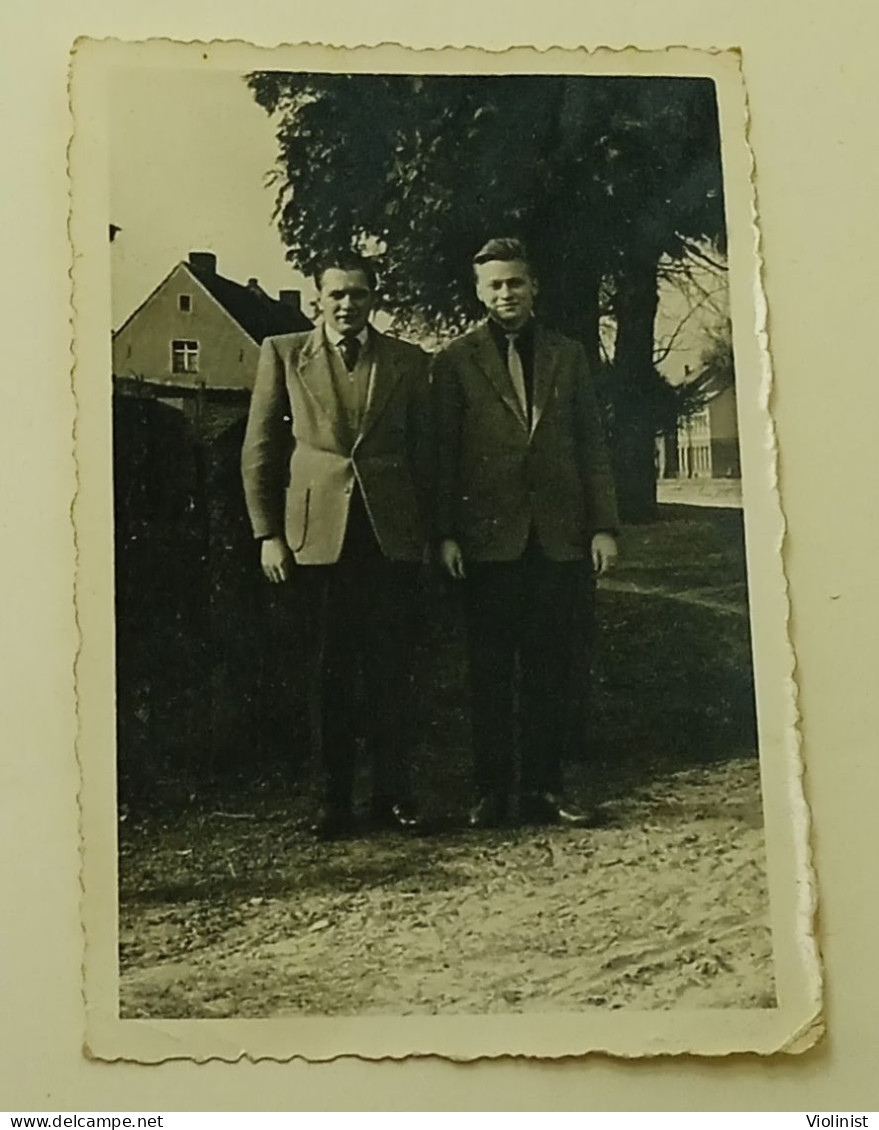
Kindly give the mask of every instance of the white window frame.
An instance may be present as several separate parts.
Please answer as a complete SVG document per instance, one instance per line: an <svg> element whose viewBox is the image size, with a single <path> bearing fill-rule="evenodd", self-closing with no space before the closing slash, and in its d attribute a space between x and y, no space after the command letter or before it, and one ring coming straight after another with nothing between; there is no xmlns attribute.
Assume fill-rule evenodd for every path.
<svg viewBox="0 0 879 1130"><path fill-rule="evenodd" d="M199 363L200 345L197 340L187 339L173 339L170 346L171 354L171 374L194 374L199 372ZM178 356L180 360L179 366L177 362Z"/></svg>

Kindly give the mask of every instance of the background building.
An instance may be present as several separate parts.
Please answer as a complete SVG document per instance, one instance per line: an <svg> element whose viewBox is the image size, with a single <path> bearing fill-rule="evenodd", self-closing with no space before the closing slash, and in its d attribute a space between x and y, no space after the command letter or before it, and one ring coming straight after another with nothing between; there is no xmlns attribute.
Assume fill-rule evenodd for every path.
<svg viewBox="0 0 879 1130"><path fill-rule="evenodd" d="M708 478L741 478L738 436L738 425L735 386L730 384L720 388L706 388L707 399L703 407L679 422L677 430L677 477L689 479ZM672 464L666 459L665 467L669 470Z"/></svg>
<svg viewBox="0 0 879 1130"><path fill-rule="evenodd" d="M113 372L118 382L136 381L158 386L164 398L202 386L207 389L250 390L254 380L260 344L265 336L312 329L312 322L302 313L300 290L281 290L278 299L271 298L253 277L244 285L218 274L216 254L196 250L174 268L113 335Z"/></svg>

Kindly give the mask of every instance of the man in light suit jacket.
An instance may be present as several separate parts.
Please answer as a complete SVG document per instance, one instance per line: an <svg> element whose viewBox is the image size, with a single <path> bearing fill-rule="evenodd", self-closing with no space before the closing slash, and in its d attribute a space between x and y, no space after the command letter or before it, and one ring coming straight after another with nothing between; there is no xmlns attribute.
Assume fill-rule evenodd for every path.
<svg viewBox="0 0 879 1130"><path fill-rule="evenodd" d="M469 818L474 827L494 827L507 820L514 744L514 675L517 657L521 673L521 751L519 817L526 823L587 824L590 817L566 802L562 794L562 766L569 718L571 670L577 628L591 581L589 569L602 573L615 563L617 515L614 488L587 359L581 345L535 322L532 312L538 286L524 247L515 239L492 239L474 258L477 295L487 310L488 321L448 345L435 359L438 479L436 523L443 566L463 586L472 695L475 803Z"/></svg>
<svg viewBox="0 0 879 1130"><path fill-rule="evenodd" d="M376 276L370 261L345 252L326 261L315 275L322 321L312 332L269 337L263 342L242 455L242 470L246 501L265 576L273 583L310 585L322 619L320 708L325 786L324 807L314 831L326 839L353 831L353 793L357 721L354 711L358 676L364 689L367 746L373 761L372 821L390 829L414 830L417 826L408 777L409 688L418 571L428 537L429 495L432 457L428 359L421 349L379 333L368 321L376 293Z"/></svg>

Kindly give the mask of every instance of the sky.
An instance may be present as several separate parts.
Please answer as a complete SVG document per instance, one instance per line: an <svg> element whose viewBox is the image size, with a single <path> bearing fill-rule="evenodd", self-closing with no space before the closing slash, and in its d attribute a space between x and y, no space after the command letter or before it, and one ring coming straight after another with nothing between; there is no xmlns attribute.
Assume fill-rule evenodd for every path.
<svg viewBox="0 0 879 1130"><path fill-rule="evenodd" d="M256 103L240 73L209 70L127 67L113 72L110 91L109 140L111 221L122 229L111 246L113 325L116 329L190 250L208 250L217 253L219 273L242 283L255 276L270 295L287 288L302 288L307 303L314 288L284 260L284 249L272 218L275 190L265 182L276 161L275 124ZM674 349L659 367L675 383L684 377L685 367L697 370L707 328L724 316L726 305L722 273L701 271L696 288L713 296L688 317L694 298L664 287L656 327L658 341L674 335Z"/></svg>
<svg viewBox="0 0 879 1130"><path fill-rule="evenodd" d="M272 296L281 288L309 287L284 259L284 249L272 219L274 189L265 185L266 174L274 167L276 152L273 122L254 100L240 73L152 68L127 68L113 72L110 91L109 140L111 221L122 229L111 246L113 281L113 324L115 329L190 250L211 250L217 254L219 272L242 283L254 276Z"/></svg>

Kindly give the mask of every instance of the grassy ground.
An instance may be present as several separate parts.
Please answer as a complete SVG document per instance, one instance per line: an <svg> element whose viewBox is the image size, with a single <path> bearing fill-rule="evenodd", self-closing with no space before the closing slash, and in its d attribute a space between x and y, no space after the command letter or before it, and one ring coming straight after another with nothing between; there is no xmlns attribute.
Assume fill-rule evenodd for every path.
<svg viewBox="0 0 879 1130"><path fill-rule="evenodd" d="M609 825L591 832L517 831L475 835L460 830L469 795L468 730L459 612L450 593L434 588L417 672L424 720L414 754L418 787L437 833L416 842L376 836L340 845L315 845L308 836L316 773L308 756L300 757L298 772L243 773L192 791L191 803L123 812L120 859L122 1012L130 1016L258 1016L298 1012L416 1012L572 1009L585 1007L764 1006L773 1003L741 521L740 512L666 507L659 522L623 533L620 570L596 595L600 630L593 682L569 774L571 793L604 803Z"/></svg>
<svg viewBox="0 0 879 1130"><path fill-rule="evenodd" d="M674 591L715 589L736 591L745 601L744 540L741 510L668 505L660 508L661 520L650 524L630 527L624 531L621 540L620 576L650 585L658 584Z"/></svg>
<svg viewBox="0 0 879 1130"><path fill-rule="evenodd" d="M611 583L597 595L600 626L596 665L595 722L584 758L614 791L655 775L734 756L753 754L757 745L741 511L664 506L660 522L627 530L622 537L620 565Z"/></svg>

